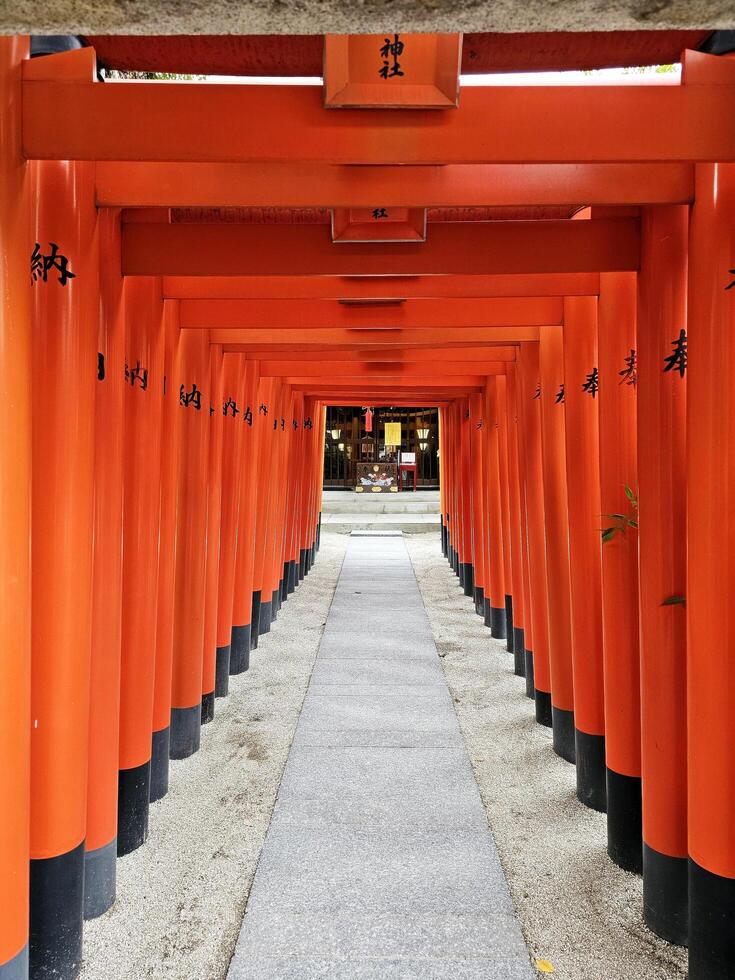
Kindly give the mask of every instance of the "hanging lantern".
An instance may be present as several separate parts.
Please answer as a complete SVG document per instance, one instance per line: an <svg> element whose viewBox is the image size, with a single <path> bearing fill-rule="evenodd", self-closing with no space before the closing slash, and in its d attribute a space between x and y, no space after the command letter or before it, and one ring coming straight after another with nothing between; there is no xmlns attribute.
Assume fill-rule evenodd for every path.
<svg viewBox="0 0 735 980"><path fill-rule="evenodd" d="M332 438L336 443L339 439L341 434L341 428L333 428L330 432Z"/></svg>
<svg viewBox="0 0 735 980"><path fill-rule="evenodd" d="M362 410L365 412L365 429L366 433L371 433L373 429L373 409L370 407L366 407Z"/></svg>

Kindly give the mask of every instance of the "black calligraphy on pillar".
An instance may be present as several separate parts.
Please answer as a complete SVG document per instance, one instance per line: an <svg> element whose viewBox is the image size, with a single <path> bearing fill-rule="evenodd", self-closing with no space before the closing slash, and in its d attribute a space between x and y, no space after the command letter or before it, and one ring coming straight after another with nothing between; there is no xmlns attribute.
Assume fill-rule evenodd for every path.
<svg viewBox="0 0 735 980"><path fill-rule="evenodd" d="M268 406L262 403L261 403L258 410L259 414L266 416L268 415Z"/></svg>
<svg viewBox="0 0 735 980"><path fill-rule="evenodd" d="M311 417L308 417L304 420L303 427L305 429L311 430L313 427L313 425Z"/></svg>
<svg viewBox="0 0 735 980"><path fill-rule="evenodd" d="M130 367L126 361L125 366L125 379L133 388L139 382L141 390L147 390L148 384L148 369L142 368L140 361L136 361L135 367Z"/></svg>
<svg viewBox="0 0 735 980"><path fill-rule="evenodd" d="M194 382L190 392L186 392L184 384L180 384L179 402L184 407L188 407L191 403L198 412L201 408L201 392Z"/></svg>
<svg viewBox="0 0 735 980"><path fill-rule="evenodd" d="M285 431L285 418L282 417L280 421L282 431Z"/></svg>
<svg viewBox="0 0 735 980"><path fill-rule="evenodd" d="M222 410L225 417L231 414L233 418L238 414L240 410L238 408L235 400L230 396L227 401L223 403L223 408Z"/></svg>
<svg viewBox="0 0 735 980"><path fill-rule="evenodd" d="M59 251L58 243L49 242L50 252L46 254L42 253L40 243L36 242L31 257L31 285L40 280L45 283L48 281L48 274L54 269L58 274L58 282L64 287L70 279L76 278L76 274L69 269L69 259Z"/></svg>
<svg viewBox="0 0 735 980"><path fill-rule="evenodd" d="M735 279L733 279L724 289L729 290L735 287ZM730 276L735 276L735 269L731 269L727 271Z"/></svg>
<svg viewBox="0 0 735 980"><path fill-rule="evenodd" d="M555 404L565 403L565 388L564 383L561 383L558 391L555 397Z"/></svg>
<svg viewBox="0 0 735 980"><path fill-rule="evenodd" d="M621 378L619 384L623 384L636 387L638 378L637 371L637 350L631 347L630 353L624 360L625 368L617 373Z"/></svg>
<svg viewBox="0 0 735 980"><path fill-rule="evenodd" d="M483 429L484 425L484 421L481 419L476 422L475 426L478 430Z"/></svg>
<svg viewBox="0 0 735 980"><path fill-rule="evenodd" d="M372 216L373 220L386 219L389 217L387 209L384 206L379 208L374 208L372 212Z"/></svg>
<svg viewBox="0 0 735 980"><path fill-rule="evenodd" d="M294 431L298 429L298 422L296 419L292 419L292 424Z"/></svg>
<svg viewBox="0 0 735 980"><path fill-rule="evenodd" d="M404 52L404 43L400 39L400 35L395 33L392 40L388 37L385 38L383 44L380 49L380 56L382 60L382 65L379 71L379 75L384 79L388 79L405 75L401 68L399 58Z"/></svg>
<svg viewBox="0 0 735 980"><path fill-rule="evenodd" d="M536 400L540 399L541 395L541 389L540 382L538 382L532 400Z"/></svg>
<svg viewBox="0 0 735 980"><path fill-rule="evenodd" d="M599 389L599 381L598 368L595 366L591 372L586 377L586 379L582 386L582 390L586 393L590 394L594 400Z"/></svg>
<svg viewBox="0 0 735 980"><path fill-rule="evenodd" d="M97 369L97 380L101 381L105 380L105 356L103 352L98 352Z"/></svg>
<svg viewBox="0 0 735 980"><path fill-rule="evenodd" d="M253 417L251 409L249 404L243 414L243 419L251 428L253 423Z"/></svg>
<svg viewBox="0 0 735 980"><path fill-rule="evenodd" d="M686 330L682 328L677 339L671 343L673 349L672 353L664 359L665 366L663 372L676 371L683 377L685 373L687 365L687 335Z"/></svg>

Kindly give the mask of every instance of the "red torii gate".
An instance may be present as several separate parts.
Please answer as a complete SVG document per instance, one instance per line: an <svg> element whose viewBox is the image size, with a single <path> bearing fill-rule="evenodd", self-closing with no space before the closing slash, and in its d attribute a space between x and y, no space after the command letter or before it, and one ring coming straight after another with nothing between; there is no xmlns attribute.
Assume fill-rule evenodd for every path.
<svg viewBox="0 0 735 980"><path fill-rule="evenodd" d="M87 915L100 914L114 899L114 858L145 841L149 797L166 792L168 758L196 751L199 728L296 582L307 572L317 547L323 416L327 404L437 405L441 410L442 546L495 636L509 631L541 723L553 725L556 751L576 764L580 800L608 811L609 855L625 868L644 871L645 919L664 938L689 944L692 979L729 977L735 903L731 573L733 308L735 185L735 69L728 60L685 51L682 85L466 89L459 110L325 111L317 89L95 82L93 48L29 61L27 37L0 39L0 385L5 406L0 444L0 627L6 643L0 673L7 704L0 720L0 764L9 805L0 811L0 978L27 972L30 857L31 975L75 975L80 963L86 842ZM373 207L603 206L583 219L429 222L426 243L334 245L327 227L170 220L170 207ZM600 542L597 505L627 526ZM216 567L207 539L217 539L227 560Z"/></svg>

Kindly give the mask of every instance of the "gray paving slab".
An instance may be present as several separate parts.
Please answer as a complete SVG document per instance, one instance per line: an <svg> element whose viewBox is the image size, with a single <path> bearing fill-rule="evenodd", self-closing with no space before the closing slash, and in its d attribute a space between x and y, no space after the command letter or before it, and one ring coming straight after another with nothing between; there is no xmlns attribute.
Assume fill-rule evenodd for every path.
<svg viewBox="0 0 735 980"><path fill-rule="evenodd" d="M530 980L535 975L511 901L405 546L401 538L387 544L368 538L352 538L349 545L253 885L228 980L309 980L313 977L334 980Z"/></svg>
<svg viewBox="0 0 735 980"><path fill-rule="evenodd" d="M444 676L437 658L418 660L382 660L376 659L346 660L321 658L316 664L311 677L311 689L324 686L357 684L365 686L388 688L399 686L403 689L407 687L446 687Z"/></svg>

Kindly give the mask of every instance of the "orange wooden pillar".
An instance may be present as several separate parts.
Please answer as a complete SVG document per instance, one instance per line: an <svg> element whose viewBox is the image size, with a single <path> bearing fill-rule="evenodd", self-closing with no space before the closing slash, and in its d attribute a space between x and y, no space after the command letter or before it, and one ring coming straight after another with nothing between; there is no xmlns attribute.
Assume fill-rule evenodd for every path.
<svg viewBox="0 0 735 980"><path fill-rule="evenodd" d="M669 939L685 943L687 931L687 853L686 612L682 605L662 605L670 596L686 594L686 368L680 346L682 330L686 338L687 298L688 207L682 206L648 208L643 212L641 270L639 275L638 384L638 438L641 733L641 777L639 781L632 752L627 772L631 807L627 841L632 859L641 860L641 829L633 809L642 794L644 913L649 926Z"/></svg>
<svg viewBox="0 0 735 980"><path fill-rule="evenodd" d="M517 365L509 362L506 366L506 421L508 456L508 476L511 565L511 594L512 645L514 656L515 673L519 676L525 676L525 648L524 625L525 621L524 578L525 553L523 545L524 536L521 515L520 473L518 448L519 442L519 431L517 401Z"/></svg>
<svg viewBox="0 0 735 980"><path fill-rule="evenodd" d="M324 429L321 425L321 413L314 399L307 396L304 400L304 411L303 419L304 441L303 445L304 459L304 501L302 506L299 530L297 567L296 571L298 584L304 577L306 561L306 546L309 538L315 475L314 442L318 443L319 449L323 456L323 447Z"/></svg>
<svg viewBox="0 0 735 980"><path fill-rule="evenodd" d="M525 462L526 513L527 517L530 602L533 644L526 659L526 677L532 679L536 718L539 723L548 727L552 726L551 677L549 655L549 638L543 470L542 456L540 364L539 343L526 343L519 350L519 400Z"/></svg>
<svg viewBox="0 0 735 980"><path fill-rule="evenodd" d="M470 441L471 423L468 399L463 399L461 405L460 432L460 475L461 509L460 515L461 523L461 548L459 570L459 580L465 596L473 596L474 582L474 571L472 563L472 515Z"/></svg>
<svg viewBox="0 0 735 980"><path fill-rule="evenodd" d="M447 506L446 477L444 472L445 440L446 418L444 406L438 408L438 457L439 479L440 513L440 531L442 554L447 558L447 524L446 520Z"/></svg>
<svg viewBox="0 0 735 980"><path fill-rule="evenodd" d="M270 499L269 534L266 575L266 589L271 593L271 622L276 621L281 603L284 533L284 505L286 489L286 455L285 450L287 445L286 420L290 410L290 386L281 383L279 389L276 415L273 420L274 443L272 461L272 491ZM313 552L311 558L313 563Z"/></svg>
<svg viewBox="0 0 735 980"><path fill-rule="evenodd" d="M164 359L163 364L160 454L161 459L159 535L156 622L154 693L149 802L157 801L165 796L169 787L169 764L175 585L176 521L180 433L178 392L175 388L175 367L180 333L178 300L163 300Z"/></svg>
<svg viewBox="0 0 735 980"><path fill-rule="evenodd" d="M252 610L252 634L254 634L254 647L258 646L258 637L270 630L271 616L271 595L263 595L265 555L267 544L267 527L270 487L270 469L269 464L273 442L272 419L275 397L275 384L273 378L260 378L256 395L257 408L253 408L254 424L259 429L257 463L251 479L257 482L257 488L254 494L256 522L254 540L253 599Z"/></svg>
<svg viewBox="0 0 735 980"><path fill-rule="evenodd" d="M21 62L28 54L28 37L1 37L0 42L0 244L0 394L5 408L0 425L0 632L4 649L0 658L0 684L5 697L0 719L0 769L4 804L0 808L0 944L0 976L5 980L26 980L28 968L28 878L30 798L30 741L29 736L31 661L30 619L31 615L30 532L31 492L31 296L28 264L33 248L30 217L30 177L21 155Z"/></svg>
<svg viewBox="0 0 735 980"><path fill-rule="evenodd" d="M245 403L245 358L239 354L225 353L223 357L222 405L223 425L220 533L217 616L216 697L228 695L231 663L231 644L233 624L233 611L241 481L243 474L241 459L247 426L253 427L253 404Z"/></svg>
<svg viewBox="0 0 735 980"><path fill-rule="evenodd" d="M174 379L174 393L178 392L181 438L178 474L175 579L174 628L170 754L171 759L185 758L199 750L201 728L205 598L209 438L210 374L208 333L204 330L182 330Z"/></svg>
<svg viewBox="0 0 735 980"><path fill-rule="evenodd" d="M210 345L209 358L210 377L209 384L210 399L207 407L209 423L209 441L207 475L207 508L205 588L204 639L202 689L202 725L214 719L215 703L217 649L217 617L222 485L222 447L224 423L222 412L223 353L221 345Z"/></svg>
<svg viewBox="0 0 735 980"><path fill-rule="evenodd" d="M255 361L246 361L243 377L245 409L242 450L237 462L240 469L240 501L238 507L237 551L235 557L235 587L232 616L232 630L230 638L230 674L240 674L250 666L250 651L258 645L258 629L260 618L260 594L255 600L254 583L256 559L256 530L261 506L261 485L258 477L262 444L265 437L268 420L259 410L258 394L259 384L259 364Z"/></svg>
<svg viewBox="0 0 735 980"><path fill-rule="evenodd" d="M305 484L307 476L305 431L303 425L305 416L304 397L303 393L295 393L294 398L292 443L291 452L294 465L292 483L290 487L290 512L292 516L288 557L287 582L287 594L293 593L298 582L298 562L300 533L306 490Z"/></svg>
<svg viewBox="0 0 735 980"><path fill-rule="evenodd" d="M95 417L94 542L89 729L87 816L85 852L84 918L98 917L113 904L115 897L117 846L117 804L119 733L121 619L124 417L124 314L122 304L123 281L120 275L120 235L119 212L105 209L100 214L101 317L99 323L98 358Z"/></svg>
<svg viewBox="0 0 735 980"><path fill-rule="evenodd" d="M473 584L473 595L476 613L484 618L484 606L486 587L486 578L485 561L486 557L485 536L485 516L484 511L485 497L483 480L484 474L483 433L485 425L482 394L471 394L469 401L470 415L471 492L472 512L472 559L474 571Z"/></svg>
<svg viewBox="0 0 735 980"><path fill-rule="evenodd" d="M241 452L236 462L239 469L239 491L237 543L235 563L235 584L232 604L229 673L235 675L247 670L249 666L253 629L253 594L254 552L258 484L254 477L255 466L263 431L263 426L253 426L259 369L258 362L248 361L242 365L243 403L243 422Z"/></svg>
<svg viewBox="0 0 735 980"><path fill-rule="evenodd" d="M492 636L497 639L505 639L507 634L506 619L502 520L502 500L500 466L499 416L504 407L500 400L498 389L498 376L491 376L487 378L486 389L487 448L485 477L487 490L487 532L489 595L489 623Z"/></svg>
<svg viewBox="0 0 735 980"><path fill-rule="evenodd" d="M506 647L509 652L513 652L512 548L511 542L510 509L508 430L507 418L508 408L507 379L505 375L497 375L496 380L498 440L498 454L500 483L504 594Z"/></svg>
<svg viewBox="0 0 735 980"><path fill-rule="evenodd" d="M604 811L606 806L605 727L602 635L599 440L598 398L599 376L597 349L597 298L592 296L564 298L564 345L566 477L569 536L572 653L573 658L575 743L577 795L581 802L594 809Z"/></svg>
<svg viewBox="0 0 735 980"><path fill-rule="evenodd" d="M689 345L691 356L687 376L688 565L686 595L688 646L689 977L693 980L721 980L732 975L735 938L735 839L732 828L735 811L735 740L732 733L735 704L732 603L735 579L733 541L735 438L735 399L732 382L735 371L735 207L735 167L731 164L697 165L689 258Z"/></svg>
<svg viewBox="0 0 735 980"><path fill-rule="evenodd" d="M459 579L461 566L462 532L461 493L461 404L458 400L454 402L453 409L453 431L452 454L453 476L453 537L452 566L455 574Z"/></svg>
<svg viewBox="0 0 735 980"><path fill-rule="evenodd" d="M549 635L549 655L551 683L553 743L555 752L571 763L575 761L573 667L571 641L571 617L568 516L567 505L566 451L564 413L565 385L563 355L563 328L559 326L542 327L539 349L542 435L542 449Z"/></svg>
<svg viewBox="0 0 735 980"><path fill-rule="evenodd" d="M96 209L94 205L94 166L88 163L40 162L32 164L34 199L34 247L29 271L33 279L33 377L32 612L30 915L30 976L74 977L81 967L91 645L94 506L94 435L99 309L99 265Z"/></svg>
<svg viewBox="0 0 735 980"><path fill-rule="evenodd" d="M161 426L163 399L164 325L160 282L152 277L127 279L124 288L126 335L125 377L126 383L123 530L123 554L120 737L118 788L118 855L124 855L142 845L147 837L151 770L158 586L158 559L161 476Z"/></svg>
<svg viewBox="0 0 735 980"><path fill-rule="evenodd" d="M602 611L605 684L605 742L607 775L608 851L615 862L640 871L640 723L638 581L638 531L626 521L637 521L635 502L638 496L638 467L636 426L639 358L636 337L636 275L632 273L602 273L598 305L600 464L600 536L602 544ZM655 495L652 506L659 506Z"/></svg>

